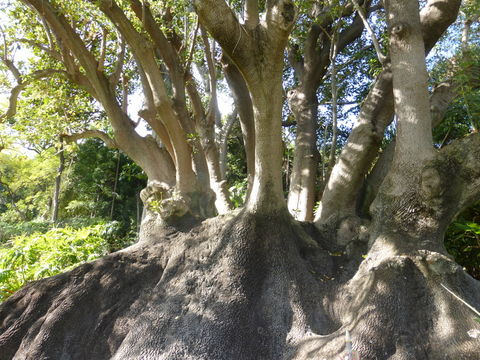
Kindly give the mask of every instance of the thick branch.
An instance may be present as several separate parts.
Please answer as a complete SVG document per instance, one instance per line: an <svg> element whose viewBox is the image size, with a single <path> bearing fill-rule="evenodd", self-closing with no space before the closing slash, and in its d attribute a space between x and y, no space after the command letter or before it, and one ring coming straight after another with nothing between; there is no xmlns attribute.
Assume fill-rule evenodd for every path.
<svg viewBox="0 0 480 360"><path fill-rule="evenodd" d="M248 29L252 29L256 27L259 23L259 11L258 0L246 0L245 3L245 24Z"/></svg>
<svg viewBox="0 0 480 360"><path fill-rule="evenodd" d="M444 118L446 112L451 103L458 94L458 88L454 82L448 81L440 84L435 87L430 97L430 107L432 119L432 128L434 128L440 124Z"/></svg>
<svg viewBox="0 0 480 360"><path fill-rule="evenodd" d="M442 190L436 195L444 197L444 202L449 211L450 218L447 221L447 225L451 220L451 218L469 206L480 201L480 166L478 166L478 159L480 159L480 133L476 133L455 141L443 148L438 154L433 163L441 177L440 181L443 185Z"/></svg>
<svg viewBox="0 0 480 360"><path fill-rule="evenodd" d="M57 10L53 8L50 2L46 0L22 0L27 4L32 5L41 17L45 19L55 33L65 44L68 49L73 52L80 63L87 73L91 75L90 79L98 95L103 97L106 96L104 86L101 78L92 75L97 73L97 62L93 55L89 51L78 34L71 26L64 16L60 14Z"/></svg>
<svg viewBox="0 0 480 360"><path fill-rule="evenodd" d="M81 139L92 138L99 138L105 143L108 148L115 149L119 147L115 140L106 133L102 131L98 130L87 130L81 133L71 134L63 134L60 136L68 142L75 142Z"/></svg>
<svg viewBox="0 0 480 360"><path fill-rule="evenodd" d="M341 154L323 194L320 208L316 215L316 224L324 222L333 215L342 217L355 211L355 203L358 192L369 169L376 156L386 126L392 121L394 112L393 105L392 79L390 69L387 67L381 72L363 104L359 119L352 130L347 143ZM425 49L427 53L446 29L456 18L461 0L439 0L429 2L425 8L420 12Z"/></svg>
<svg viewBox="0 0 480 360"><path fill-rule="evenodd" d="M234 13L224 0L196 0L194 3L200 20L226 53L242 70L247 67L252 61L250 46L250 36L246 29L240 24Z"/></svg>
<svg viewBox="0 0 480 360"><path fill-rule="evenodd" d="M147 31L158 50L161 57L169 71L172 82L177 89L183 81L183 72L180 60L174 47L167 38L158 25L155 20L148 5L144 2L142 3L138 0L130 0L131 8L142 22L145 29Z"/></svg>

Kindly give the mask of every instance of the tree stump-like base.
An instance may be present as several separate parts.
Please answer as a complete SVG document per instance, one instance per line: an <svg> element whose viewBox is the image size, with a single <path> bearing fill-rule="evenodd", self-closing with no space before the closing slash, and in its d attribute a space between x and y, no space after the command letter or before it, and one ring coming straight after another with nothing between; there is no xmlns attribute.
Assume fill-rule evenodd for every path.
<svg viewBox="0 0 480 360"><path fill-rule="evenodd" d="M478 359L480 341L468 335L468 331L475 328L474 314L464 305L439 286L443 282L473 306L480 306L480 285L457 267L448 267L446 271L422 264L422 258L396 257L372 265L367 259L356 269L332 256L285 213L269 216L241 213L235 216L231 214L208 220L188 231L160 230L132 247L80 267L70 272L29 284L0 306L0 359L230 359L338 359L345 355L345 330L351 330L354 349L365 359Z"/></svg>

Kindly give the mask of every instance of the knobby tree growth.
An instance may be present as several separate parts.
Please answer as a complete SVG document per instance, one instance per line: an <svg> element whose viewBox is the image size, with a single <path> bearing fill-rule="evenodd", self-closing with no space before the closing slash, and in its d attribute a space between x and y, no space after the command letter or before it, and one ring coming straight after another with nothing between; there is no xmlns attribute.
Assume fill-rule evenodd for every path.
<svg viewBox="0 0 480 360"><path fill-rule="evenodd" d="M22 0L16 11L25 11L19 25L25 29L25 37L13 39L4 31L3 65L10 70L16 83L11 92L10 105L2 118L14 119L20 94L32 82L48 76L59 76L87 92L104 111L111 127L106 131L94 127L61 135L67 142L94 136L125 153L142 167L150 182L141 195L146 207L138 244L57 276L27 285L0 306L0 358L151 359L334 359L357 352L362 359L477 359L479 350L476 312L480 305L480 284L451 259L443 245L444 232L457 213L480 199L480 138L477 131L436 150L431 129L438 125L459 88L452 82L438 85L430 95L425 57L458 15L460 0L429 0L421 10L416 0L310 2L297 4L290 0L245 0L242 12L238 3L221 0L195 0L190 9L169 1L109 0L70 2L55 0ZM330 75L334 115L338 104L335 86L338 55L361 37L365 30L370 36L380 69L365 98L356 122L339 154L333 144L328 159L319 159L329 166L322 185L317 182L318 89ZM248 185L245 207L232 211L225 175L225 143L237 113L240 120L246 154ZM287 100L296 122L295 152L287 202L282 181L282 107ZM153 135L141 136L126 106L135 80L141 87L145 105L138 114L149 126ZM29 44L46 66L34 71L13 61L11 47L17 43ZM222 122L218 108L219 79L226 78L235 104L235 115ZM285 53L296 77L294 86L286 95L283 88ZM396 139L380 153L385 130L395 119ZM385 15L387 26L381 40L368 22ZM297 26L305 30L297 43L288 44ZM321 203L314 215L315 191L322 188ZM348 331L353 343L344 341ZM197 63L200 75L193 75Z"/></svg>

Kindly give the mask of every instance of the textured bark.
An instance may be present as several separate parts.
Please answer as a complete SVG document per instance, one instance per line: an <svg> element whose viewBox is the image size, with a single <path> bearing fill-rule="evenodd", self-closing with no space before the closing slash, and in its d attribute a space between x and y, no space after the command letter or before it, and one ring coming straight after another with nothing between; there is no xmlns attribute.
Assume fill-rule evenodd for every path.
<svg viewBox="0 0 480 360"><path fill-rule="evenodd" d="M249 89L253 106L255 127L255 174L251 191L246 207L253 212L263 211L272 212L285 207L281 178L281 124L283 53L296 16L294 4L289 0L283 0L268 2L266 8L265 20L262 24L249 31L241 26L231 9L223 0L198 0L195 4L200 20L239 69ZM223 22L217 21L221 15Z"/></svg>
<svg viewBox="0 0 480 360"><path fill-rule="evenodd" d="M316 146L316 131L318 127L318 101L316 93L331 63L330 55L331 51L331 42L330 38L335 30L330 29L333 19L329 17L320 24L313 24L309 30L305 44L305 52L303 58L296 48L290 49L289 60L299 81L299 85L288 94L288 102L296 121L296 134L295 147L288 199L288 209L296 219L304 221L313 221L313 209L316 195L315 188L319 156ZM360 17L356 16L351 24L337 36L336 46L337 52L341 51L361 35L363 30L363 25ZM324 36L325 28L329 28L330 36ZM339 17L351 15L346 9L344 14Z"/></svg>
<svg viewBox="0 0 480 360"><path fill-rule="evenodd" d="M310 91L309 93L301 92L301 89L291 91L288 95L289 105L295 117L297 125L296 128L295 151L290 180L290 185L288 199L288 209L295 219L303 221L313 221L313 209L315 201L315 188L319 156L316 146L317 115L318 117L316 91Z"/></svg>
<svg viewBox="0 0 480 360"><path fill-rule="evenodd" d="M385 177L389 171L395 150L395 140L391 141L379 155L377 160L373 168L365 180L364 185L357 200L357 210L361 217L369 217L369 208L376 196ZM444 118L446 112L453 99L457 96L458 87L453 82L445 82L436 86L430 98L430 107L432 123L432 129L440 124Z"/></svg>
<svg viewBox="0 0 480 360"><path fill-rule="evenodd" d="M396 147L392 165L388 174L394 182L390 186L389 193L396 196L401 194L412 185L410 181L414 181L419 169L423 167L425 161L430 159L433 155L432 127L429 96L427 88L428 76L424 57L425 49L420 29L421 25L416 1L411 0L402 4L393 1L386 3L390 33L390 50L393 78L393 88L394 102L397 124Z"/></svg>
<svg viewBox="0 0 480 360"><path fill-rule="evenodd" d="M319 209L315 215L315 221L318 226L330 223L336 223L341 219L355 214L356 201L358 192L377 155L378 151L385 128L393 120L394 108L392 86L392 78L390 66L387 62L379 75L363 104L360 115L338 160L322 196L322 200ZM426 54L430 51L441 35L456 18L461 1L457 0L431 0L420 12L420 18Z"/></svg>
<svg viewBox="0 0 480 360"><path fill-rule="evenodd" d="M27 285L0 306L0 359L150 359L333 359L346 357L344 331L349 330L353 339L353 348L365 359L426 359L475 360L478 354L478 341L466 333L476 328L473 313L439 285L445 285L474 307L480 307L480 284L468 276L448 258L438 253L420 252L416 255L385 255L380 261L368 257L358 268L361 256L348 263L343 257L330 256L324 248L325 242L313 228L293 224L285 211L267 216L237 213L208 220L188 231L191 224L185 223L176 231L172 228L158 228L155 217L147 217L142 226L142 242L67 273Z"/></svg>

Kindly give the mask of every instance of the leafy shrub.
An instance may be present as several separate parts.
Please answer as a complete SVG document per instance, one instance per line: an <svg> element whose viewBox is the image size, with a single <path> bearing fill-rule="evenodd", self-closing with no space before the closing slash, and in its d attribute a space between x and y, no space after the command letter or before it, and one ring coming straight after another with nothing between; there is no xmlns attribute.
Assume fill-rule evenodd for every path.
<svg viewBox="0 0 480 360"><path fill-rule="evenodd" d="M446 233L445 240L446 247L449 253L454 256L456 261L465 268L467 272L475 278L480 280L480 203L478 203L458 216L457 220L451 224Z"/></svg>
<svg viewBox="0 0 480 360"><path fill-rule="evenodd" d="M56 228L50 230L43 234L38 232L30 235L21 235L0 246L0 301L3 301L28 282L55 275L73 268L82 263L90 261L107 254L114 248L123 247L130 244L131 240L114 241L119 225L115 223L106 223L97 225L89 226L76 229L72 227Z"/></svg>
<svg viewBox="0 0 480 360"><path fill-rule="evenodd" d="M29 235L37 232L44 233L49 230L52 226L51 222L43 221L32 221L11 223L2 221L0 221L0 244L2 244L14 237L21 235Z"/></svg>

